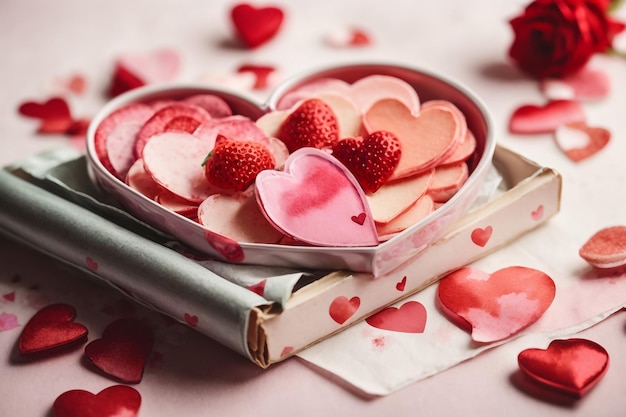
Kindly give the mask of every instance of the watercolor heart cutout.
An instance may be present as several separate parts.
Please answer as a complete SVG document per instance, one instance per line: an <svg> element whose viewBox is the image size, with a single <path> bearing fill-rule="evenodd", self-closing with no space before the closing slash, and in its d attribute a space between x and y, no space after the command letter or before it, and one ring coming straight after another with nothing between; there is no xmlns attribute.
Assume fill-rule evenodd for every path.
<svg viewBox="0 0 626 417"><path fill-rule="evenodd" d="M575 162L579 162L588 158L594 155L604 148L609 142L611 138L611 132L604 128L587 126L583 121L578 123L568 123L557 128L555 132L554 137L558 146L565 154L570 159Z"/></svg>
<svg viewBox="0 0 626 417"><path fill-rule="evenodd" d="M426 325L427 317L427 312L424 306L420 303L416 301L408 301L398 308L394 307L388 307L373 315L367 318L366 321L370 326L389 331L408 333L423 333Z"/></svg>
<svg viewBox="0 0 626 417"><path fill-rule="evenodd" d="M83 390L72 390L65 392L56 398L53 405L53 409L55 417L114 417L118 416L131 417L137 417L141 404L141 396L138 391L131 387L122 385L116 385L107 388L96 394Z"/></svg>
<svg viewBox="0 0 626 417"><path fill-rule="evenodd" d="M354 315L358 309L360 305L360 298L356 296L349 299L344 296L339 296L333 300L329 307L329 314L332 319L336 322L340 324L344 323Z"/></svg>
<svg viewBox="0 0 626 417"><path fill-rule="evenodd" d="M278 32L283 22L284 14L280 8L274 7L264 7L258 8L249 4L243 3L235 5L231 11L231 17L237 37L249 48L256 48L272 39Z"/></svg>
<svg viewBox="0 0 626 417"><path fill-rule="evenodd" d="M290 155L285 164L284 172L268 170L260 172L256 179L256 194L259 205L270 223L286 235L308 244L327 246L372 246L379 243L375 225L363 191L354 177L344 166L326 152L313 148L301 148Z"/></svg>
<svg viewBox="0 0 626 417"><path fill-rule="evenodd" d="M511 116L509 122L509 132L519 134L528 134L551 133L564 124L573 123L584 122L586 118L582 105L578 101L564 100L555 100L549 102L543 106L531 105L524 105L516 109Z"/></svg>
<svg viewBox="0 0 626 417"><path fill-rule="evenodd" d="M37 312L28 322L25 326L20 336L19 343L19 351L21 355L28 355L78 343L86 339L88 332L87 328L81 324L73 321L76 317L76 311L74 307L70 305L61 303L46 306Z"/></svg>
<svg viewBox="0 0 626 417"><path fill-rule="evenodd" d="M502 340L517 333L538 320L549 307L555 296L556 288L552 279L542 271L520 266L514 266L499 270L491 274L469 267L462 268L444 277L439 283L437 295L440 308L449 319L464 329L471 329L471 336L474 341L482 343L489 343Z"/></svg>
<svg viewBox="0 0 626 417"><path fill-rule="evenodd" d="M120 319L109 324L102 333L102 337L91 342L85 347L85 354L94 365L105 373L116 378L125 383L139 383L142 379L144 367L152 349L154 338L152 332L146 325L135 319Z"/></svg>
<svg viewBox="0 0 626 417"><path fill-rule="evenodd" d="M592 341L584 339L573 338L564 340L556 340L551 342L547 349L526 349L518 354L518 362L520 370L531 379L547 387L578 398L583 396L600 381L609 368L609 355L603 347Z"/></svg>

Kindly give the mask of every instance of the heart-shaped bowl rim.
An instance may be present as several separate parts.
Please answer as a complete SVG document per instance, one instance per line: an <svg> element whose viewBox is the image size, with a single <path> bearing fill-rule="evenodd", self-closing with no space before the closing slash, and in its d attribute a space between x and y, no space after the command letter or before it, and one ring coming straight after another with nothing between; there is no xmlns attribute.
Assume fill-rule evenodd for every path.
<svg viewBox="0 0 626 417"><path fill-rule="evenodd" d="M495 146L492 118L482 100L466 87L457 82L425 70L385 63L361 63L325 67L292 76L273 91L264 105L243 93L196 84L169 84L146 86L129 91L107 102L92 120L87 133L87 162L90 179L107 194L111 194L135 217L172 236L191 248L218 259L230 262L310 269L334 270L343 269L371 273L375 276L383 275L417 255L442 235L451 223L465 213L478 194L491 164ZM466 116L468 126L477 139L477 149L468 162L470 174L466 182L452 198L428 216L387 241L371 247L322 247L236 242L225 238L223 247L217 249L207 242L206 231L199 223L169 210L124 184L107 170L97 156L94 140L97 127L112 112L129 103L181 98L198 93L217 94L231 106L234 114L241 114L255 120L262 115L275 109L281 98L303 84L321 78L337 78L350 83L366 76L375 74L394 76L408 82L416 89L421 102L432 99L442 99L452 101Z"/></svg>

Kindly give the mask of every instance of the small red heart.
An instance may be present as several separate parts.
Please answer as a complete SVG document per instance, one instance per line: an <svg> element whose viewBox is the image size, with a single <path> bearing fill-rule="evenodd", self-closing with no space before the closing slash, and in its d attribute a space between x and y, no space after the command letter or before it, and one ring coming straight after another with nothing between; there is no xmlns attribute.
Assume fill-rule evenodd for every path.
<svg viewBox="0 0 626 417"><path fill-rule="evenodd" d="M396 289L399 291L404 291L407 279L407 277L405 276L397 283L396 284Z"/></svg>
<svg viewBox="0 0 626 417"><path fill-rule="evenodd" d="M263 280L255 284L247 286L247 290L248 289L254 292L262 297L264 296L264 292L267 281L267 279L263 279Z"/></svg>
<svg viewBox="0 0 626 417"><path fill-rule="evenodd" d="M88 332L87 328L81 324L73 322L76 316L76 309L71 305L59 303L46 306L37 312L29 321L25 326L19 340L19 352L23 355L31 354L69 345L82 340L87 336Z"/></svg>
<svg viewBox="0 0 626 417"><path fill-rule="evenodd" d="M533 380L548 387L579 398L586 394L592 387L596 385L608 370L609 358L607 351L601 346L589 340L572 338L572 339L552 341L546 350L540 349L527 349L518 354L518 363L521 370Z"/></svg>
<svg viewBox="0 0 626 417"><path fill-rule="evenodd" d="M191 315L185 312L184 317L185 320L190 326L195 327L198 325L199 320L197 316L195 315Z"/></svg>
<svg viewBox="0 0 626 417"><path fill-rule="evenodd" d="M94 395L90 392L82 390L72 390L65 392L55 399L53 407L55 417L114 417L118 416L131 417L137 417L141 403L141 396L138 391L131 387L122 385L116 385L107 388Z"/></svg>
<svg viewBox="0 0 626 417"><path fill-rule="evenodd" d="M357 216L353 216L351 217L352 221L360 225L363 225L365 221L366 217L366 213L361 213Z"/></svg>
<svg viewBox="0 0 626 417"><path fill-rule="evenodd" d="M276 72L275 68L271 66L266 66L250 64L246 64L239 67L237 71L239 73L250 73L254 74L255 78L255 83L252 89L259 90L266 89L272 84L270 81L271 76Z"/></svg>
<svg viewBox="0 0 626 417"><path fill-rule="evenodd" d="M388 307L373 315L367 318L366 322L370 325L377 328L391 331L409 333L423 333L425 328L427 316L426 310L422 304L416 301L408 301L399 308L393 307Z"/></svg>
<svg viewBox="0 0 626 417"><path fill-rule="evenodd" d="M329 308L329 313L332 319L337 323L342 324L355 314L358 309L360 305L360 298L355 296L350 299L344 296L339 296L333 300Z"/></svg>
<svg viewBox="0 0 626 417"><path fill-rule="evenodd" d="M539 205L536 209L531 212L531 216L533 220L538 221L543 217L544 210L544 206L543 205Z"/></svg>
<svg viewBox="0 0 626 417"><path fill-rule="evenodd" d="M568 123L584 122L586 117L582 106L578 101L564 100L556 100L548 103L544 106L526 105L522 106L515 110L510 119L509 124L510 133L527 134L550 133L555 131L558 127Z"/></svg>
<svg viewBox="0 0 626 417"><path fill-rule="evenodd" d="M534 269L517 266L502 269L491 274L469 267L462 268L446 276L439 282L438 293L439 305L446 316L463 328L470 328L473 341L488 343L502 340L522 330L539 319L551 304L555 296L556 290L553 280L543 272Z"/></svg>
<svg viewBox="0 0 626 417"><path fill-rule="evenodd" d="M284 13L280 8L274 7L268 7L258 8L246 3L242 3L235 6L231 11L231 17L236 33L243 43L249 48L255 48L267 42L275 36L280 28L284 17Z"/></svg>
<svg viewBox="0 0 626 417"><path fill-rule="evenodd" d="M13 292L5 294L2 295L3 298L8 301L13 302L15 301L15 291L13 291Z"/></svg>
<svg viewBox="0 0 626 417"><path fill-rule="evenodd" d="M372 43L371 39L368 33L362 29L351 27L340 27L332 30L326 35L325 40L329 46L338 48L361 47L369 45Z"/></svg>
<svg viewBox="0 0 626 417"><path fill-rule="evenodd" d="M106 327L101 338L90 342L85 348L85 354L95 366L107 374L116 378L125 383L139 383L142 378L145 364L152 350L154 338L152 332L146 325L135 319L121 319L113 322Z"/></svg>
<svg viewBox="0 0 626 417"><path fill-rule="evenodd" d="M579 162L592 156L604 148L609 142L612 134L607 129L598 127L589 127L583 122L579 123L570 123L559 127L555 132L554 137L558 146L565 154L569 158L575 162Z"/></svg>
<svg viewBox="0 0 626 417"><path fill-rule="evenodd" d="M471 239L477 246L483 247L487 244L492 234L493 230L492 226L488 226L484 228L477 228L472 231L471 235Z"/></svg>
<svg viewBox="0 0 626 417"><path fill-rule="evenodd" d="M86 257L85 261L88 268L95 272L97 272L99 265L97 261L88 256L89 257Z"/></svg>
<svg viewBox="0 0 626 417"><path fill-rule="evenodd" d="M54 97L42 103L33 101L24 102L20 105L18 110L23 116L40 119L41 123L39 129L39 133L64 133L73 125L73 119L67 102L62 97Z"/></svg>

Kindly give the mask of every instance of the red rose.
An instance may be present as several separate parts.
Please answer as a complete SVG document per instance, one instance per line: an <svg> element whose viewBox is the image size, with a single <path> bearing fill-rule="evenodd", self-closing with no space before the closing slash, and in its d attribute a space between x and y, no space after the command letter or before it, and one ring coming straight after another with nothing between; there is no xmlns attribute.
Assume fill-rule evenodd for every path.
<svg viewBox="0 0 626 417"><path fill-rule="evenodd" d="M571 74L582 68L595 53L607 51L612 45L614 36L625 28L624 24L611 19L608 15L609 0L535 0L526 7L523 14L510 21L515 37L508 54L521 69L536 77L540 78L552 76L556 77Z"/></svg>

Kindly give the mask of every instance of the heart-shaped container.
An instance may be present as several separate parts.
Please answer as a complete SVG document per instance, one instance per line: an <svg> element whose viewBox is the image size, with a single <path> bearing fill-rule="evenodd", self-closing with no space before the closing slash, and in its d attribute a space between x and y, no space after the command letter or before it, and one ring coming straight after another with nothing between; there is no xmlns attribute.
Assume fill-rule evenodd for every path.
<svg viewBox="0 0 626 417"><path fill-rule="evenodd" d="M451 223L465 213L478 194L490 166L495 148L491 116L479 98L464 86L435 74L409 67L383 64L356 64L327 68L292 77L277 88L270 96L266 104L258 103L253 99L232 92L195 85L164 85L143 87L118 96L105 105L92 121L87 132L87 158L90 177L99 188L116 199L134 216L171 235L192 248L220 260L239 263L330 270L344 269L371 273L375 276L381 276L418 254L442 235ZM315 247L237 242L210 232L194 221L167 209L129 187L106 170L96 154L94 140L97 127L112 112L132 102L148 102L165 99L178 99L198 93L207 93L219 95L231 106L233 112L255 120L267 112L275 110L277 105L285 95L302 85L321 78L336 78L351 83L359 79L375 74L392 76L408 82L416 91L422 102L434 99L447 100L453 103L464 113L469 128L477 139L477 146L473 156L467 162L471 173L464 185L449 201L422 220L386 242L370 247Z"/></svg>

